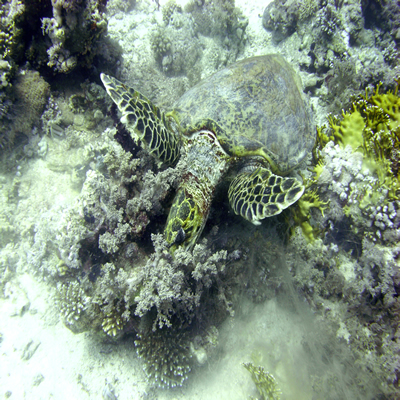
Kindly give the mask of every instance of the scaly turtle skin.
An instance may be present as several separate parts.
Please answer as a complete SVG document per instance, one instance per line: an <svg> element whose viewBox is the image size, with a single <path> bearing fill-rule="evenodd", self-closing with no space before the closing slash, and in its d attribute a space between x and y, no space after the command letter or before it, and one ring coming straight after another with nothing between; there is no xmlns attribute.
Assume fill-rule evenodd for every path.
<svg viewBox="0 0 400 400"><path fill-rule="evenodd" d="M285 176L297 166L312 149L315 139L315 129L311 110L304 98L300 80L290 65L280 55L267 55L246 59L233 64L202 81L187 92L176 103L172 111L165 114L140 93L109 76L101 73L101 78L108 93L117 105L122 114L121 119L135 140L139 140L148 151L163 162L173 165L182 154L186 158L187 168L171 208L165 229L165 236L173 251L179 244L191 249L205 225L216 186L224 178L233 175L228 192L229 200L234 212L255 224L260 224L260 220L277 214L298 200L304 192L304 185L295 178Z"/></svg>

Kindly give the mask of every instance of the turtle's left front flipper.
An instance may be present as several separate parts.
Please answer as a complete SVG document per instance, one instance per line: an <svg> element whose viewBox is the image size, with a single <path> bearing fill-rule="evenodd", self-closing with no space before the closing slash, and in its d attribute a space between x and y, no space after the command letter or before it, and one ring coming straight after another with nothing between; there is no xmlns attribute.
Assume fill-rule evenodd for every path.
<svg viewBox="0 0 400 400"><path fill-rule="evenodd" d="M259 220L279 214L285 209L297 201L302 195L304 191L304 185L294 178L288 177L283 177L273 174L270 170L260 167L255 170L240 172L231 183L229 189L228 193L230 204L236 214L240 215L251 222L256 225L260 224Z"/></svg>
<svg viewBox="0 0 400 400"><path fill-rule="evenodd" d="M151 154L155 156L163 162L173 165L179 157L180 151L180 141L179 137L171 128L170 121L162 111L143 95L137 91L123 84L123 83L112 77L102 73L100 77L108 93L119 109L122 114L121 122L123 122L134 139L141 141Z"/></svg>

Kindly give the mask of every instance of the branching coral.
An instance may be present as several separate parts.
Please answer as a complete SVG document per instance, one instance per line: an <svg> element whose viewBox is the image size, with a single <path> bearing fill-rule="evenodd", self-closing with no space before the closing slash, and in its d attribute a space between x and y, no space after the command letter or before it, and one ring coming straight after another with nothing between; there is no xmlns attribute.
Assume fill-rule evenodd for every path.
<svg viewBox="0 0 400 400"><path fill-rule="evenodd" d="M312 226L309 222L310 218L311 218L310 211L311 208L316 208L320 210L323 216L325 210L328 206L328 202L324 202L320 200L319 196L316 190L309 190L299 199L293 211L295 224L300 225L304 235L307 239L310 242L314 241L318 234L318 229Z"/></svg>
<svg viewBox="0 0 400 400"><path fill-rule="evenodd" d="M154 321L153 330L158 324L161 329L164 325L171 326L171 317L181 316L187 321L191 321L196 315L204 289L209 288L218 274L224 270L225 262L227 255L226 251L221 251L213 254L202 244L196 245L192 253L180 248L174 253L174 257L169 253L167 244L162 235L152 235L155 251L148 261L142 272L146 275L143 279L143 286L135 300L137 304L135 314L141 317L153 308L158 312ZM225 307L225 301L222 295L220 301Z"/></svg>
<svg viewBox="0 0 400 400"><path fill-rule="evenodd" d="M124 318L124 312L126 311L124 302L116 300L110 304L102 308L102 312L104 316L102 323L102 329L107 335L115 337L118 333L122 331L123 328L126 323L126 318Z"/></svg>
<svg viewBox="0 0 400 400"><path fill-rule="evenodd" d="M86 298L85 294L83 290L80 286L78 282L73 282L69 284L59 284L57 287L57 303L61 314L69 328L75 332L80 332L84 325L80 319L82 315L86 308Z"/></svg>
<svg viewBox="0 0 400 400"><path fill-rule="evenodd" d="M86 66L90 65L97 51L96 42L106 31L107 27L107 23L99 12L99 3L95 1L74 1L52 0L53 12L53 18L42 18L42 33L48 35L54 45L47 50L48 56L48 66L58 72L67 73L71 72L77 65Z"/></svg>
<svg viewBox="0 0 400 400"><path fill-rule="evenodd" d="M187 335L183 332L175 331L166 327L146 334L138 334L135 343L138 355L144 359L144 369L148 377L155 382L161 387L171 387L182 386L183 382L186 380L191 369L191 357L189 340Z"/></svg>
<svg viewBox="0 0 400 400"><path fill-rule="evenodd" d="M335 4L334 0L328 0L326 6L322 8L319 12L317 16L318 21L321 27L322 32L329 37L333 36L340 25L340 15Z"/></svg>

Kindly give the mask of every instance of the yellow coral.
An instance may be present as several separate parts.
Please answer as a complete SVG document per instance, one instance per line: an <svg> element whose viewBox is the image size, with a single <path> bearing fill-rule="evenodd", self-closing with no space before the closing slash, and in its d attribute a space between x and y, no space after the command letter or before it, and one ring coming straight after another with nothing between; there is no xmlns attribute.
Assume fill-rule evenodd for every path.
<svg viewBox="0 0 400 400"><path fill-rule="evenodd" d="M335 141L341 143L345 147L349 144L355 150L362 148L364 142L363 135L363 131L365 127L365 123L360 113L355 109L351 112L343 112L342 116L342 120L340 122L335 118L331 116L328 118L331 129L332 128Z"/></svg>
<svg viewBox="0 0 400 400"><path fill-rule="evenodd" d="M331 139L343 146L351 145L354 151L360 151L364 154L363 167L371 173L375 173L379 180L379 186L388 190L388 198L397 200L400 196L400 100L399 93L400 79L399 79L395 90L384 93L380 93L381 84L378 85L371 96L368 92L353 103L352 110L343 113L341 118L329 116L328 120L332 133ZM319 128L318 145L319 150L325 146L327 136L323 133L325 128Z"/></svg>
<svg viewBox="0 0 400 400"><path fill-rule="evenodd" d="M115 337L124 327L125 324L123 312L126 310L124 302L119 302L116 300L112 303L106 304L103 310L103 314L102 329L107 335Z"/></svg>
<svg viewBox="0 0 400 400"><path fill-rule="evenodd" d="M123 322L121 316L117 313L110 313L103 319L102 326L103 330L107 335L115 337L119 331L123 328Z"/></svg>
<svg viewBox="0 0 400 400"><path fill-rule="evenodd" d="M319 127L317 127L317 131L316 140L313 150L312 149L313 159L317 164L321 157L320 153L320 149L321 151L329 141L333 139L333 137L330 137L325 133L327 128L324 124L323 126Z"/></svg>
<svg viewBox="0 0 400 400"><path fill-rule="evenodd" d="M301 216L308 219L310 209L313 208L318 208L321 212L323 216L324 214L324 210L326 209L329 202L324 202L319 199L319 196L316 190L311 191L307 192L298 200L299 211Z"/></svg>
<svg viewBox="0 0 400 400"><path fill-rule="evenodd" d="M324 169L325 164L324 164L322 160L319 160L315 166L313 170L316 175L315 176L313 179L313 182L317 182Z"/></svg>
<svg viewBox="0 0 400 400"><path fill-rule="evenodd" d="M313 242L318 234L318 229L313 227L309 222L310 218L311 218L310 211L311 208L317 208L321 211L322 215L327 206L329 202L324 202L320 200L317 190L312 190L305 193L298 201L295 208L293 207L294 216L293 217L296 224L301 227L302 231L308 242Z"/></svg>

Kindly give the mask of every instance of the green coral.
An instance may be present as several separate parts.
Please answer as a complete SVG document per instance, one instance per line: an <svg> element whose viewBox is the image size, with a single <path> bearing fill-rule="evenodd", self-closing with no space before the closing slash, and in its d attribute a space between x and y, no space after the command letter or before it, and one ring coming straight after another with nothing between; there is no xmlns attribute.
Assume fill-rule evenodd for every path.
<svg viewBox="0 0 400 400"><path fill-rule="evenodd" d="M385 93L380 93L381 83L370 96L367 90L365 94L353 102L351 111L343 112L341 118L332 116L328 118L331 133L328 137L322 128L318 129L317 146L321 149L327 144L327 138L344 147L350 145L354 151L361 151L364 157L362 166L371 173L376 174L379 180L379 186L388 190L388 198L394 200L399 199L400 193L400 101L399 94L400 78L394 90L390 90ZM314 150L314 158L318 151Z"/></svg>
<svg viewBox="0 0 400 400"><path fill-rule="evenodd" d="M268 372L261 366L255 367L255 364L248 362L250 363L243 363L243 366L250 372L252 379L256 386L259 392L260 396L260 400L279 400L280 398L281 392L273 375Z"/></svg>
<svg viewBox="0 0 400 400"><path fill-rule="evenodd" d="M293 218L296 224L301 227L302 231L308 242L313 242L318 234L318 229L312 226L309 221L311 218L310 212L311 208L318 208L323 215L325 209L327 208L328 202L321 201L317 192L317 190L309 190L299 199L292 211L294 213Z"/></svg>

